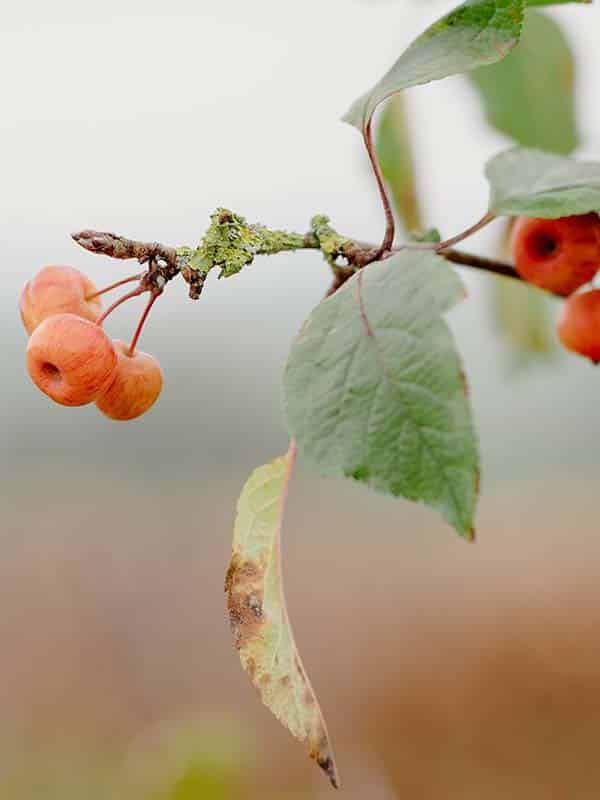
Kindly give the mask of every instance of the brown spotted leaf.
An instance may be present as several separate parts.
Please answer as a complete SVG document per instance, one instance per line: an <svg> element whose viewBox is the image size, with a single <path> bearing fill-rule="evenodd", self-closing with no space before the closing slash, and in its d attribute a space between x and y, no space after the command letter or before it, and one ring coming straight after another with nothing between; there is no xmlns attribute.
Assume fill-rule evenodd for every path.
<svg viewBox="0 0 600 800"><path fill-rule="evenodd" d="M337 771L324 719L314 692L301 661L289 621L283 589L281 567L281 530L288 485L294 467L296 452L294 444L287 455L255 470L246 484L239 499L235 527L232 558L225 584L231 628L243 667L258 690L264 703L297 740L307 745L311 756L326 773L334 787L340 786Z"/></svg>

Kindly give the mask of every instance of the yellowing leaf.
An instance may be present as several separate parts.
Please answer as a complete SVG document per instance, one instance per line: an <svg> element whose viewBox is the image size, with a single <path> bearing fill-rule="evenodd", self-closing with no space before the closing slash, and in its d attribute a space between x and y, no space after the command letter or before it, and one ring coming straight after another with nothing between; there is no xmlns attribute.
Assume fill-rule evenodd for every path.
<svg viewBox="0 0 600 800"><path fill-rule="evenodd" d="M264 703L297 740L307 745L311 756L326 773L334 787L339 787L339 780L324 718L298 652L288 617L283 589L281 567L281 529L288 486L295 463L296 449L293 444L287 455L255 470L246 484L239 499L235 527L232 558L225 584L231 628L243 667L258 690Z"/></svg>

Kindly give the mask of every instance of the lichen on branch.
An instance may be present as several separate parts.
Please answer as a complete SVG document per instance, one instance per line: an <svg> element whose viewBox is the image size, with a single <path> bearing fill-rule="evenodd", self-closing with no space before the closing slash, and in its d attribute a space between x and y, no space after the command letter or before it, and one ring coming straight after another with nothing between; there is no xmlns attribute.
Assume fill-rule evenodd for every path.
<svg viewBox="0 0 600 800"><path fill-rule="evenodd" d="M219 277L230 277L238 273L246 266L250 265L257 255L271 255L282 252L304 249L315 249L319 246L315 236L278 230L271 230L259 224L249 224L244 217L224 208L218 208L211 216L211 224L197 249L191 253L187 265L190 269L206 277L213 268L220 269Z"/></svg>
<svg viewBox="0 0 600 800"><path fill-rule="evenodd" d="M120 259L134 259L147 266L147 271L140 276L141 284L147 289L162 291L167 283L180 274L189 286L189 297L199 299L209 273L217 267L220 277L231 277L253 263L256 256L303 250L320 250L333 273L334 279L328 293L333 293L360 269L383 257L376 246L358 241L338 233L325 215L315 215L311 221L310 230L306 233L272 230L261 224L249 224L244 217L225 208L218 208L211 216L211 223L197 247L182 246L175 248L155 242L140 242L112 233L87 230L72 234L72 238L86 250ZM518 275L511 265L482 258L446 247L438 249L447 242L436 246L438 254L455 263L518 279ZM430 242L430 247L439 241L439 233L422 236L421 247ZM394 250L420 246L414 243L404 245ZM454 240L462 240L463 234Z"/></svg>

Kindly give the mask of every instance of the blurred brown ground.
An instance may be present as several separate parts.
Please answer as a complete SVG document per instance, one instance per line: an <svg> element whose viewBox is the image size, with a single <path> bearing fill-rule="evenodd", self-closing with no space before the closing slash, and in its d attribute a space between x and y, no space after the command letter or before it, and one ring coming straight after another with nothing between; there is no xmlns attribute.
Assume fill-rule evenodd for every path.
<svg viewBox="0 0 600 800"><path fill-rule="evenodd" d="M428 510L371 497L360 489L302 477L296 481L287 524L286 570L291 612L300 645L328 718L345 782L342 796L383 798L582 799L600 796L600 677L598 545L594 481L579 479L499 484L481 503L479 543L473 547L457 539ZM234 719L249 741L256 765L242 797L324 796L329 790L304 755L263 709L240 669L226 623L222 587L230 540L232 487L229 481L208 486L181 485L163 496L132 486L90 484L72 485L74 501L47 482L33 497L15 489L1 545L0 684L1 734L13 749L47 748L60 742L126 759L135 742L162 721L193 717Z"/></svg>

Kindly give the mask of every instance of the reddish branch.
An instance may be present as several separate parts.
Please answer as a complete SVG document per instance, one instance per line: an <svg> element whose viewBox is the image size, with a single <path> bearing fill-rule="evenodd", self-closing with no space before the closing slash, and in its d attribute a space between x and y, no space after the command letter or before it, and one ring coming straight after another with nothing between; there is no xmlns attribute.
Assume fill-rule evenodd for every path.
<svg viewBox="0 0 600 800"><path fill-rule="evenodd" d="M129 300L142 294L147 290L140 286L138 286L133 290L122 296L112 303L102 314L96 322L97 325L101 326L108 317L117 308Z"/></svg>
<svg viewBox="0 0 600 800"><path fill-rule="evenodd" d="M144 273L137 273L137 274L124 278L109 285L85 297L86 301L89 301L105 294L121 286L134 281L140 281Z"/></svg>
<svg viewBox="0 0 600 800"><path fill-rule="evenodd" d="M461 233L438 244L435 249L439 251L446 250L463 241L479 231L496 219L495 215L489 211L481 220Z"/></svg>
<svg viewBox="0 0 600 800"><path fill-rule="evenodd" d="M372 259L374 261L379 259L384 256L392 250L395 233L395 222L390 200L373 140L371 120L364 131L364 139L371 165L376 179L384 210L386 223L386 228L384 238L380 247L376 249Z"/></svg>
<svg viewBox="0 0 600 800"><path fill-rule="evenodd" d="M133 356L144 326L152 307L159 296L160 296L161 292L152 292L138 323L132 338L129 348L129 354Z"/></svg>

